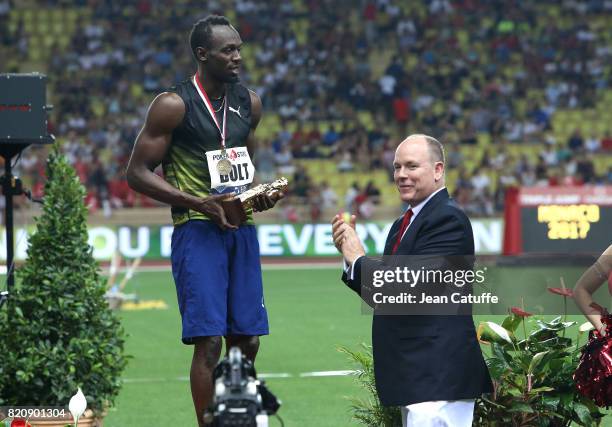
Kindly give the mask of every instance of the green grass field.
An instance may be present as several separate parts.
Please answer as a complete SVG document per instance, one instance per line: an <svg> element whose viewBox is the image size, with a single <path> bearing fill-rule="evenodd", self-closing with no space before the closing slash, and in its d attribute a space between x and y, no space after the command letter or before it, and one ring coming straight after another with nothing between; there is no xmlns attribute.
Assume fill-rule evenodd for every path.
<svg viewBox="0 0 612 427"><path fill-rule="evenodd" d="M370 317L361 313L359 299L338 280L338 269L302 269L280 270L264 269L265 296L270 320L271 335L263 338L256 365L259 373L272 374L289 374L288 378L267 378L268 387L284 402L280 414L288 427L333 427L357 425L350 417L348 396L364 396L351 376L299 376L311 372L345 370L354 368L345 356L337 350L339 346L357 347L362 342L370 342ZM192 348L182 344L180 340L180 320L171 273L163 272L136 274L125 291L137 293L141 300L164 300L169 306L164 310L121 311L121 317L128 334L127 351L132 357L124 374L125 382L116 403L105 420L105 426L191 426L195 424L188 379ZM499 316L478 316L476 320L500 320ZM570 317L581 323L585 320L579 316ZM271 419L270 426L280 425L277 420ZM612 422L605 420L604 425L612 426Z"/></svg>
<svg viewBox="0 0 612 427"><path fill-rule="evenodd" d="M266 306L269 312L271 335L262 338L256 367L259 373L285 373L292 376L285 378L271 378L267 380L269 387L284 403L280 411L286 426L336 426L351 425L346 396L360 394L352 378L347 376L319 377L299 377L302 373L352 369L346 357L337 351L338 346L351 346L370 341L370 317L360 314L359 300L337 280L337 271L329 270L288 270L264 272ZM121 316L128 334L127 351L132 357L124 374L126 381L114 407L104 423L112 426L195 425L188 379L192 348L182 344L180 340L180 320L172 278L169 271L162 273L139 273L133 278L127 291L136 292L141 300L162 299L169 305L168 310L122 311Z"/></svg>

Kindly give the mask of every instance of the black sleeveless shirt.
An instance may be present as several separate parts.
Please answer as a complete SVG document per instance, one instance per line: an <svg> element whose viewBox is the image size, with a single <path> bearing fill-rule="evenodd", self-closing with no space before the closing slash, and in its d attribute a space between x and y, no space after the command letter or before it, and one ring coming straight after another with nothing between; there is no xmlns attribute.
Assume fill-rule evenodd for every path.
<svg viewBox="0 0 612 427"><path fill-rule="evenodd" d="M221 149L221 134L190 78L169 89L182 98L185 104L185 115L180 125L173 131L170 147L162 163L165 180L180 190L198 197L204 197L209 196L211 181L205 152ZM226 148L246 146L247 138L251 129L251 101L249 91L240 84L226 84L225 95L225 100L228 104L226 124ZM206 219L205 215L185 208L172 206L172 218L175 225L181 224L191 219ZM224 107L216 115L220 126L222 126ZM214 109L219 109L220 103L211 100Z"/></svg>

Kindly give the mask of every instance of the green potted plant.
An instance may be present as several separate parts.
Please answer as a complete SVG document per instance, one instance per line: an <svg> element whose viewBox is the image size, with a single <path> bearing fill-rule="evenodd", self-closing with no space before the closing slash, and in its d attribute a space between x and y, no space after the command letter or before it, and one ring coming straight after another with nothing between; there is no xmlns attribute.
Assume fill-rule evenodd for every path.
<svg viewBox="0 0 612 427"><path fill-rule="evenodd" d="M104 297L105 286L88 242L87 223L87 210L84 204L85 189L79 181L73 169L55 146L48 160L43 212L36 220L36 230L30 238L25 264L16 271L17 284L8 302L0 312L0 405L37 406L53 406L66 408L67 420L71 419L67 404L78 388L82 389L94 418L100 418L112 404L120 389L120 376L126 364L124 352L124 332L116 315L110 310Z"/></svg>
<svg viewBox="0 0 612 427"><path fill-rule="evenodd" d="M560 316L548 322L534 316L517 307L512 307L510 315L505 318L501 325L493 322L481 322L477 331L479 340L491 349L486 361L494 384L494 393L476 401L473 426L504 427L540 426L555 427L575 425L586 426L596 426L604 415L592 401L578 393L572 378L580 357L580 336L589 329L581 326L575 340L565 336L567 329L576 322L567 322ZM367 391L368 398L351 398L351 411L354 419L365 426L395 427L401 424L399 408L384 407L380 404L375 387L371 347L362 343L363 350L355 351L345 348L340 348L357 368L355 374L359 385ZM569 298L570 291L562 292L552 287L551 291ZM525 325L527 317L533 324L529 329Z"/></svg>
<svg viewBox="0 0 612 427"><path fill-rule="evenodd" d="M514 307L511 314L505 318L501 325L491 322L482 322L478 328L478 339L490 345L491 355L486 360L494 385L494 393L490 396L484 397L477 402L473 424L481 426L569 426L573 423L582 426L596 426L604 415L592 401L578 393L572 378L580 357L579 337L585 329L579 331L575 341L565 336L567 327L574 326L576 322L567 322L560 316L547 322L532 315L519 308ZM528 317L533 324L527 333L525 322Z"/></svg>

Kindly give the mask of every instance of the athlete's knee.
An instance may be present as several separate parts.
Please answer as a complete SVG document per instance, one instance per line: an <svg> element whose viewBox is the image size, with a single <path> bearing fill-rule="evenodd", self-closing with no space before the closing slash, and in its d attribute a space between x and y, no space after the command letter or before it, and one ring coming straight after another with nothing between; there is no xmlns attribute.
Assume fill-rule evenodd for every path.
<svg viewBox="0 0 612 427"><path fill-rule="evenodd" d="M260 341L258 336L249 336L251 337L246 337L244 341L244 351L249 355L256 355L258 351L260 345Z"/></svg>
<svg viewBox="0 0 612 427"><path fill-rule="evenodd" d="M195 340L193 359L203 363L210 369L214 368L220 358L222 346L222 340L220 336L212 336L210 337L202 337Z"/></svg>

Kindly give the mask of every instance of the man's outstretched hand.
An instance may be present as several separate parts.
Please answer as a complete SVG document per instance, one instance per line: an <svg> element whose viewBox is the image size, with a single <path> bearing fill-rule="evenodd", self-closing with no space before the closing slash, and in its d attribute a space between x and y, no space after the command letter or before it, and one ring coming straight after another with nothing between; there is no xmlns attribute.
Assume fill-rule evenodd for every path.
<svg viewBox="0 0 612 427"><path fill-rule="evenodd" d="M275 204L285 196L283 192L279 191L275 191L270 194L263 193L253 198L253 208L255 212L262 212L266 210L270 209L275 206Z"/></svg>
<svg viewBox="0 0 612 427"><path fill-rule="evenodd" d="M205 197L200 199L198 204L195 210L204 214L218 226L223 230L229 229L234 230L238 228L238 227L229 223L225 215L221 202L225 200L231 200L236 196L232 193L230 194L218 194Z"/></svg>

